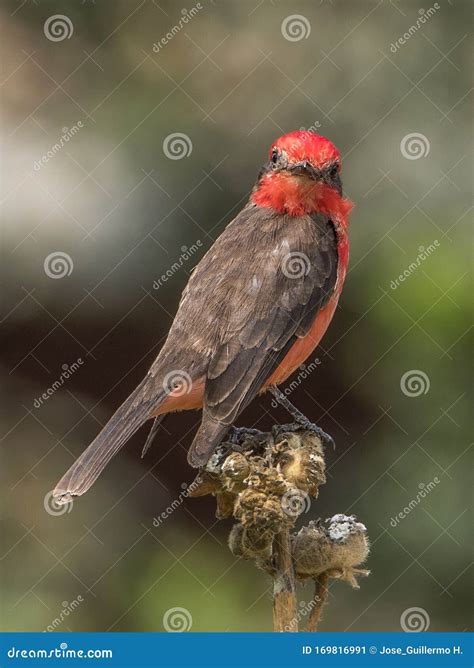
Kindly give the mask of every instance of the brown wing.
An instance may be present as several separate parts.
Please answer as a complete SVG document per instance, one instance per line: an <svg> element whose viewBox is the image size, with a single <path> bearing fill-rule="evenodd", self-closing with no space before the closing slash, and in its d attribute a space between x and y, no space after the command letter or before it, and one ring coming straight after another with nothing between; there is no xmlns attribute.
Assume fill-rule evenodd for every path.
<svg viewBox="0 0 474 668"><path fill-rule="evenodd" d="M337 261L336 236L330 221L321 216L289 218L249 204L228 226L199 264L190 279L166 342L146 377L110 420L93 442L62 478L55 491L55 496L67 498L85 493L114 455L150 416L166 395L163 389L163 377L173 371L185 371L193 381L207 376L203 420L190 452L189 459L194 466L205 462L233 420L257 392L279 363L296 338L307 332L318 310L326 303L333 291L336 279Z"/></svg>
<svg viewBox="0 0 474 668"><path fill-rule="evenodd" d="M195 439L189 454L190 463L196 466L203 464L230 424L259 391L262 385L278 366L296 339L307 333L317 313L327 302L333 293L337 276L337 240L332 223L323 216L288 217L265 209L249 206L228 228L199 266L199 274L209 271L214 277L214 283L208 294L207 310L214 323L218 322L218 338L213 349L207 372L202 426ZM192 285L190 280L189 288L192 294Z"/></svg>

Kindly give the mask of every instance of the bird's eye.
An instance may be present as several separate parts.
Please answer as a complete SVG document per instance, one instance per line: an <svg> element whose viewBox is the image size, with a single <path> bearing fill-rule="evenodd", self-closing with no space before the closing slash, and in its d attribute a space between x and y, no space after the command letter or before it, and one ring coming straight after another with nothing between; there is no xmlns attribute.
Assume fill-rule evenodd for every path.
<svg viewBox="0 0 474 668"><path fill-rule="evenodd" d="M279 155L277 149L273 149L271 156L271 162L274 164L276 164L278 160Z"/></svg>
<svg viewBox="0 0 474 668"><path fill-rule="evenodd" d="M333 179L337 177L339 171L339 167L338 163L336 163L330 168L329 173L329 175L331 179Z"/></svg>

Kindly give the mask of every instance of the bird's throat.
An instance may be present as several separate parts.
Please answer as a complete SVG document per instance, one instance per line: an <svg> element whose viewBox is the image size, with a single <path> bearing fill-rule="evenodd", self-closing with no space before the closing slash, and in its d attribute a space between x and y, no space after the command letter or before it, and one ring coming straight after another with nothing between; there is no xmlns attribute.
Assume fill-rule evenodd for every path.
<svg viewBox="0 0 474 668"><path fill-rule="evenodd" d="M286 213L293 216L299 216L316 212L322 213L340 220L344 222L352 207L352 203L343 197L333 188L323 183L305 177L289 175L281 172L267 174L262 178L251 197L252 202L259 206L273 209L281 213Z"/></svg>

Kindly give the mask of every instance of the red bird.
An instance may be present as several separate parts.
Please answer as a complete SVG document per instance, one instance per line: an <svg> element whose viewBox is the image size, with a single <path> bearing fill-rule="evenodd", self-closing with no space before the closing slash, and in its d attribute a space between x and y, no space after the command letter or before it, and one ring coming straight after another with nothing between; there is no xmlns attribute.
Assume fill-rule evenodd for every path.
<svg viewBox="0 0 474 668"><path fill-rule="evenodd" d="M53 494L64 502L87 491L111 459L149 418L156 418L154 428L165 413L202 407L202 422L189 451L188 460L193 467L204 466L237 417L257 394L281 384L296 370L318 345L334 314L345 279L349 253L348 216L353 204L342 195L340 153L329 140L309 131L296 131L279 138L271 147L268 160L261 169L248 203L228 226L195 268L184 291L165 344L143 380L116 412L96 438L60 480Z"/></svg>

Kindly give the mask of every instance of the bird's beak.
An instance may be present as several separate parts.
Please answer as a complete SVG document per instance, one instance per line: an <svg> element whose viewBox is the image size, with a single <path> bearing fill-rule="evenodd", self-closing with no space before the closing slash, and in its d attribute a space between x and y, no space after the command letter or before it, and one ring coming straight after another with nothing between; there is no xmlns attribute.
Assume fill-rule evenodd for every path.
<svg viewBox="0 0 474 668"><path fill-rule="evenodd" d="M293 175L297 175L306 176L314 180L321 180L322 176L321 172L313 167L308 161L302 161L300 162L294 163L287 165L287 170Z"/></svg>

